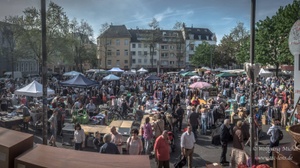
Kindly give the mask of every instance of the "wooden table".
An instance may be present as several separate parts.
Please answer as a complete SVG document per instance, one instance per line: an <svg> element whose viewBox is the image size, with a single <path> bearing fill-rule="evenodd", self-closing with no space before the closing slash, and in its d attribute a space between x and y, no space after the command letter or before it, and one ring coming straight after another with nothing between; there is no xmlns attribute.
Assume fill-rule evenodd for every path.
<svg viewBox="0 0 300 168"><path fill-rule="evenodd" d="M94 152L78 151L62 148L56 148L48 146L42 145L35 145L37 146L25 154L15 159L15 168L25 167L26 168L46 168L44 167L51 168L80 168L84 167L93 168L106 168L117 167L128 168L137 167L150 168L150 161L148 155L120 155L102 154Z"/></svg>
<svg viewBox="0 0 300 168"><path fill-rule="evenodd" d="M284 168L282 167L289 168L300 168L300 151L296 151L292 146L293 146L293 143L289 144L284 144L277 147L275 148L279 150L274 150L273 153L274 160L273 161L273 167L276 168Z"/></svg>

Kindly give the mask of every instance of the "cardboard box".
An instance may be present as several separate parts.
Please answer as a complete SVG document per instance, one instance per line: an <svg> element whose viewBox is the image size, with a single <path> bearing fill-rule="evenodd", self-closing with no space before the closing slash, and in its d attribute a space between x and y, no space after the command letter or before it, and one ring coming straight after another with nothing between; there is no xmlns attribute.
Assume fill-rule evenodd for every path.
<svg viewBox="0 0 300 168"><path fill-rule="evenodd" d="M120 155L104 154L100 154L96 152L78 151L72 150L74 149L57 148L49 146L37 144L35 148L20 156L15 159L15 168L80 168L84 167L89 168L111 168L115 167L130 168L137 167L137 165L142 165L143 168L150 168L150 161L148 155Z"/></svg>
<svg viewBox="0 0 300 168"><path fill-rule="evenodd" d="M11 130L3 128L0 127L0 167L3 168L10 168L14 167L14 159L28 150L33 148L33 142L34 138L33 135L16 131Z"/></svg>

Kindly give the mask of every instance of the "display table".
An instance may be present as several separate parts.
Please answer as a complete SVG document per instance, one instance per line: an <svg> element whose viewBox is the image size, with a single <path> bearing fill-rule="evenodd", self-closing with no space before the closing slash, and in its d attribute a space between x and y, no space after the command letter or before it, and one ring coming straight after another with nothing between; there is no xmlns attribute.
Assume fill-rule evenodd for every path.
<svg viewBox="0 0 300 168"><path fill-rule="evenodd" d="M14 126L19 125L23 123L23 116L14 116L10 117L6 116L2 116L1 118L0 116L0 126L6 128L12 128Z"/></svg>
<svg viewBox="0 0 300 168"><path fill-rule="evenodd" d="M295 151L297 150L293 149L292 144L285 144L277 147L278 150L274 150L273 153L274 160L273 161L273 167L276 168L284 168L282 167L289 168L300 168L300 151Z"/></svg>
<svg viewBox="0 0 300 168"><path fill-rule="evenodd" d="M7 129L3 128L0 127L0 167L3 168L13 168L14 166L14 159L18 156L25 152L33 147L33 135L20 132Z"/></svg>
<svg viewBox="0 0 300 168"><path fill-rule="evenodd" d="M25 154L15 159L15 168L46 168L44 167L51 168L84 168L82 167L91 168L108 168L117 167L128 168L137 167L150 168L150 161L148 155L120 155L102 154L94 152L77 151L68 149L61 148L57 148L43 145L37 145L37 146Z"/></svg>

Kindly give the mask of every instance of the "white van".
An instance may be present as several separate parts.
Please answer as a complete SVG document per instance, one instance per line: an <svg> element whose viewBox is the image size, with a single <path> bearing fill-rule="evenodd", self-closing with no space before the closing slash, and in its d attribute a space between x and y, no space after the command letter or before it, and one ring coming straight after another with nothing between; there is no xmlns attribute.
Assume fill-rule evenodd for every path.
<svg viewBox="0 0 300 168"><path fill-rule="evenodd" d="M14 71L14 79L22 78L22 72L20 71ZM8 79L12 78L12 72L5 72L4 74L4 78L8 78Z"/></svg>

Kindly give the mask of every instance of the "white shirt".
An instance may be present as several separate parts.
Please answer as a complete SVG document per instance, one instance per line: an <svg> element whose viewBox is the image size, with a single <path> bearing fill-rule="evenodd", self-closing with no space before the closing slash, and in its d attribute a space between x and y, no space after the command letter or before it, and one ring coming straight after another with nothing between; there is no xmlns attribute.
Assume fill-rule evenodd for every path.
<svg viewBox="0 0 300 168"><path fill-rule="evenodd" d="M189 133L187 132L189 131L187 131L183 133L181 137L181 144L180 142L181 147L182 149L182 147L186 149L190 149L194 148L194 145L196 141L195 140L194 134L193 132Z"/></svg>
<svg viewBox="0 0 300 168"><path fill-rule="evenodd" d="M79 130L75 130L74 133L74 142L76 143L80 143L85 141L85 134L83 129Z"/></svg>

